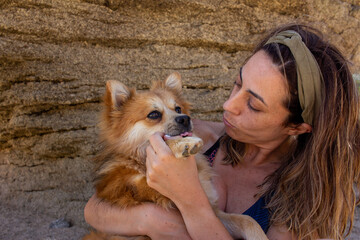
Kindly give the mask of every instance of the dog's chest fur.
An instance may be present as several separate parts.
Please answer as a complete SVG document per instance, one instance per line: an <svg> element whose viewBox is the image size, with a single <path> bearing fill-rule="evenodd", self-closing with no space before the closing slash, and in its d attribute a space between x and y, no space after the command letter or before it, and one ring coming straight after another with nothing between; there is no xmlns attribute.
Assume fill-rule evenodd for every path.
<svg viewBox="0 0 360 240"><path fill-rule="evenodd" d="M110 203L124 208L140 204L142 202L153 202L165 208L174 207L172 202L167 198L161 195L156 191L147 185L145 173L146 172L145 159L138 158L130 156L123 156L119 154L111 154L104 151L97 156L97 160L99 164L96 170L95 185L98 197L105 200Z"/></svg>

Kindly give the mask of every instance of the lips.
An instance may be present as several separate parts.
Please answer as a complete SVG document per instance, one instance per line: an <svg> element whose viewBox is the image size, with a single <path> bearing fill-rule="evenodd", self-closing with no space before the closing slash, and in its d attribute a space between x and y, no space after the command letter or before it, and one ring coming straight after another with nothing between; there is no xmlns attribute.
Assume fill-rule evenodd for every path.
<svg viewBox="0 0 360 240"><path fill-rule="evenodd" d="M234 128L234 127L225 117L224 115L223 117L223 121L225 125L229 127Z"/></svg>

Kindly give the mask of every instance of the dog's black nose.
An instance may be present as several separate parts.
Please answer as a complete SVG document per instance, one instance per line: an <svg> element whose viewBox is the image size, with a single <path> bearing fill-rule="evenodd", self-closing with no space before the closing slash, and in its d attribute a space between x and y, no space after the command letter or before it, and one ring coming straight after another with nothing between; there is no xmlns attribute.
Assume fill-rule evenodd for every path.
<svg viewBox="0 0 360 240"><path fill-rule="evenodd" d="M180 124L184 126L184 127L188 127L190 124L190 117L186 115L181 115L183 116L179 116L175 118L175 121Z"/></svg>

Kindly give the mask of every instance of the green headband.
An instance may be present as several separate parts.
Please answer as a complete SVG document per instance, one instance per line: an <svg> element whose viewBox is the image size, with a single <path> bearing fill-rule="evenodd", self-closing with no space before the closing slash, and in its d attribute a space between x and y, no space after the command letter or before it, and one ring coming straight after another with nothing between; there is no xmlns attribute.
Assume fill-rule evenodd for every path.
<svg viewBox="0 0 360 240"><path fill-rule="evenodd" d="M307 47L302 40L301 36L296 32L291 30L287 30L279 33L275 35L268 40L265 45L272 43L279 43L287 46L290 50L295 59L297 71L298 90L298 94L300 103L302 110L302 117L305 123L307 123L313 126L315 116L318 116L322 99L321 96L321 91L323 79L319 66L313 55Z"/></svg>

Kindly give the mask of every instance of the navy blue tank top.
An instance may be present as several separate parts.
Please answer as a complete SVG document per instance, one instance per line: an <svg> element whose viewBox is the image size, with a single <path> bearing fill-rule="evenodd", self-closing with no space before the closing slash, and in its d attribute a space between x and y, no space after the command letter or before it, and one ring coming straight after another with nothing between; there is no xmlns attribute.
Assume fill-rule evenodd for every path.
<svg viewBox="0 0 360 240"><path fill-rule="evenodd" d="M266 234L267 232L269 227L270 217L270 213L268 209L266 207L265 197L260 197L251 207L246 210L243 214L251 217L258 222L258 223L261 227ZM220 138L215 144L204 153L205 156L207 156L210 166L213 166L214 161L215 157L220 145Z"/></svg>

